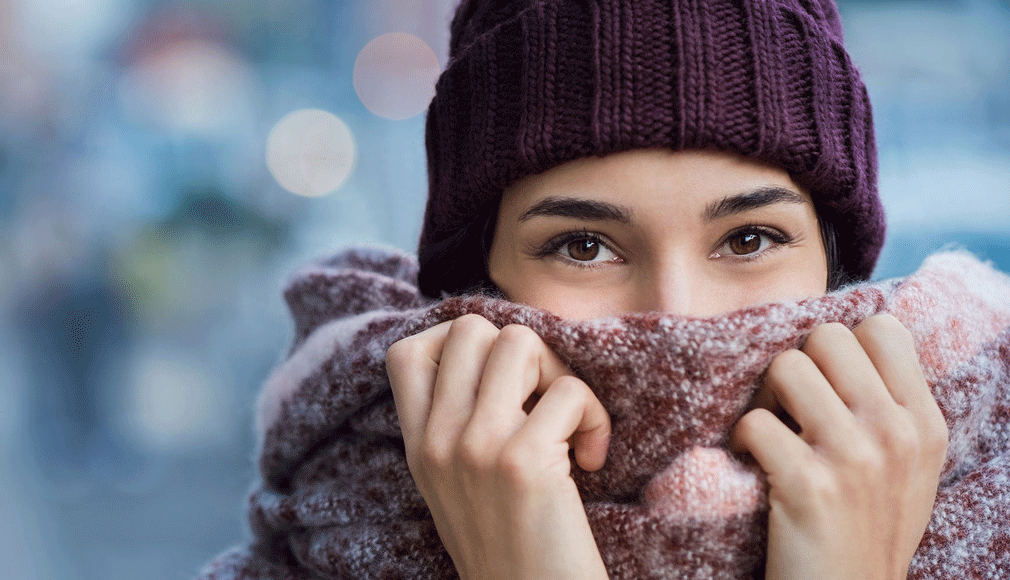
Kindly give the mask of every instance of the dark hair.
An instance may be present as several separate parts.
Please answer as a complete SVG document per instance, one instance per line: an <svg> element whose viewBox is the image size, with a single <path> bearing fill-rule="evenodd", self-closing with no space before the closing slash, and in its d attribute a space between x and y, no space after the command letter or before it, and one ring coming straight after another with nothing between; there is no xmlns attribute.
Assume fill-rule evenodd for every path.
<svg viewBox="0 0 1010 580"><path fill-rule="evenodd" d="M488 260L497 222L500 197L483 206L467 225L445 240L419 248L419 261L427 266L419 274L419 287L423 294L437 299L443 295L487 294L499 297L505 296L491 280L488 268ZM834 291L856 281L844 268L841 262L835 225L818 211L818 223L826 256L828 273L827 291Z"/></svg>
<svg viewBox="0 0 1010 580"><path fill-rule="evenodd" d="M432 298L439 298L446 294L453 295L488 293L502 294L490 279L487 264L496 225L500 200L499 196L482 205L471 220L451 236L437 242L420 245L418 251L419 264L425 265L419 271L418 286L423 294Z"/></svg>
<svg viewBox="0 0 1010 580"><path fill-rule="evenodd" d="M839 289L858 280L847 272L841 262L836 230L832 222L823 218L821 212L817 213L819 227L826 256L828 273L827 288L829 292Z"/></svg>

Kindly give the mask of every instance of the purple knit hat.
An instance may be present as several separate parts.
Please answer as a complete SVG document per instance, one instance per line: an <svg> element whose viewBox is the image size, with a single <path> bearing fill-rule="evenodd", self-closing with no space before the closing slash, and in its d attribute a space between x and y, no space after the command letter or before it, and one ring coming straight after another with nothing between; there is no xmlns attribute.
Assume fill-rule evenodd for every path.
<svg viewBox="0 0 1010 580"><path fill-rule="evenodd" d="M876 154L870 105L865 87L843 47L840 17L833 0L462 0L451 25L450 62L440 78L426 118L429 194L419 248L421 290L432 296L465 290L485 275L481 240L486 238L486 216L493 215L503 190L523 176L536 174L573 159L637 148L712 149L733 152L777 165L811 193L820 218L835 228L840 265L852 278L869 279L883 243L886 224L876 185Z"/></svg>

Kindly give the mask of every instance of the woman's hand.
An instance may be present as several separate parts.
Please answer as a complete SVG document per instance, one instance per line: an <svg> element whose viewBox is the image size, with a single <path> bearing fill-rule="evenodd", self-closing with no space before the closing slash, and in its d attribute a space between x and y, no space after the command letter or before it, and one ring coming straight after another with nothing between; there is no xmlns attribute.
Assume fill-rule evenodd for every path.
<svg viewBox="0 0 1010 580"><path fill-rule="evenodd" d="M432 514L438 532L462 579L495 578L510 580L526 578L606 578L606 572L587 521L583 505L570 473L569 448L574 447L576 460L583 469L598 470L605 461L610 431L609 415L585 383L575 377L531 329L516 324L499 329L479 315L466 315L395 343L387 352L387 367L402 430L409 469ZM535 404L528 403L534 394L540 395Z"/></svg>
<svg viewBox="0 0 1010 580"><path fill-rule="evenodd" d="M947 427L922 374L910 333L891 315L877 315L850 331L841 324L825 324L814 329L802 349L783 352L770 364L756 408L742 417L733 434L733 444L750 452L767 473L770 489L769 540L766 579L826 579L893 580L906 578L908 567L928 523L946 453ZM800 425L797 435L775 415L780 406Z"/></svg>

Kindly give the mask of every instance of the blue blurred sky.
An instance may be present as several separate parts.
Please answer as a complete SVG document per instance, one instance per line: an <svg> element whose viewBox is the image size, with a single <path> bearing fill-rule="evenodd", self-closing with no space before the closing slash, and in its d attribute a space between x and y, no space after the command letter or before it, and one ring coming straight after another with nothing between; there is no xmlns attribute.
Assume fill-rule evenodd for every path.
<svg viewBox="0 0 1010 580"><path fill-rule="evenodd" d="M378 242L412 250L418 234L426 186L422 113L434 76L445 63L451 0L305 0L230 2L206 0L0 0L0 277L0 488L0 577L51 580L186 579L217 552L243 539L243 498L253 474L252 402L262 378L284 350L291 332L279 293L285 274L312 257L355 242ZM875 107L881 186L891 228L877 276L908 274L929 253L950 243L966 246L1010 270L1010 7L1001 0L844 0L841 4L848 49L863 73Z"/></svg>

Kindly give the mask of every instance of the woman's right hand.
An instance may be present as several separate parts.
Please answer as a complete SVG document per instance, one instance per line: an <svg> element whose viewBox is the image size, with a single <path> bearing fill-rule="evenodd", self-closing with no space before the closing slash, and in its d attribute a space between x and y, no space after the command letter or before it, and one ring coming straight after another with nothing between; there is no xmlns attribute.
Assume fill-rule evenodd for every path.
<svg viewBox="0 0 1010 580"><path fill-rule="evenodd" d="M600 469L605 462L610 430L610 417L588 386L574 375L531 329L517 324L499 329L479 315L470 314L394 343L387 352L386 364L400 422L410 471L432 514L436 528L462 579L493 578L512 580L526 578L607 578L606 572L570 471L569 448L574 448L578 466L590 471Z"/></svg>

